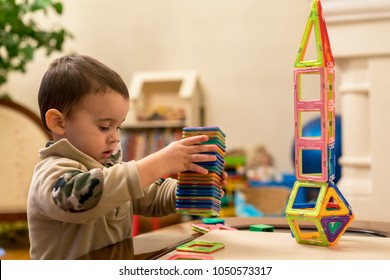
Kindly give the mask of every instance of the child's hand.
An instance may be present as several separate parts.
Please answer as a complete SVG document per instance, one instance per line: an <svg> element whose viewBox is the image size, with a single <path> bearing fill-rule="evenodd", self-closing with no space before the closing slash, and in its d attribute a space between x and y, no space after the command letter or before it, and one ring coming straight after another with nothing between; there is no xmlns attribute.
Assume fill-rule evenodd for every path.
<svg viewBox="0 0 390 280"><path fill-rule="evenodd" d="M138 170L140 179L141 185L145 187L165 175L170 174L174 174L185 171L191 171L203 174L207 174L209 170L199 165L195 162L208 162L217 160L216 156L211 154L203 154L207 152L214 152L218 149L217 145L200 145L201 143L206 141L209 139L207 135L199 135L197 136L189 137L171 143L164 148L142 159L137 161Z"/></svg>
<svg viewBox="0 0 390 280"><path fill-rule="evenodd" d="M200 135L186 138L173 142L166 147L160 151L162 156L164 157L164 161L168 169L168 173L176 173L184 171L190 171L197 172L203 174L207 174L209 170L195 163L199 162L208 162L217 160L216 156L209 154L203 154L206 152L215 152L219 148L215 145L200 145L201 143L206 141L209 139L207 135Z"/></svg>
<svg viewBox="0 0 390 280"><path fill-rule="evenodd" d="M228 176L227 172L224 171L222 177L222 184L220 185L225 186L227 185L227 180Z"/></svg>

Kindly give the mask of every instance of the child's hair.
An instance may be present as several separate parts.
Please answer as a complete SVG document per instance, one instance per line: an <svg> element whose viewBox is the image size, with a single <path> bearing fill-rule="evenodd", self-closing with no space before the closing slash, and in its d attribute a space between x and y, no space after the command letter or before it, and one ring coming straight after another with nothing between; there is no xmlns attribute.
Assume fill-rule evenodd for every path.
<svg viewBox="0 0 390 280"><path fill-rule="evenodd" d="M127 86L119 75L114 71L102 63L91 57L83 55L72 55L60 57L52 62L42 79L38 95L38 100L41 118L45 128L49 131L45 119L45 115L48 110L53 108L58 110L68 118L70 118L75 107L87 96L91 94L104 93L110 90L116 91L126 99L129 99L129 94Z"/></svg>

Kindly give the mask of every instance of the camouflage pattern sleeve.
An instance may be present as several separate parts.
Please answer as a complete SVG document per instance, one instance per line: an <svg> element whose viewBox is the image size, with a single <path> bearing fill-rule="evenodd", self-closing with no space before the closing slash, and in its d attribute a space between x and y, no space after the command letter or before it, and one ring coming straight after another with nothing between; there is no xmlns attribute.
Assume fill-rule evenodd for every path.
<svg viewBox="0 0 390 280"><path fill-rule="evenodd" d="M176 199L177 180L170 178L165 179L161 178L156 181L145 189L144 190L144 197L137 199L135 199L133 204L134 214L138 214L146 216L163 216L175 213Z"/></svg>
<svg viewBox="0 0 390 280"><path fill-rule="evenodd" d="M73 213L86 211L95 207L101 199L103 192L103 174L101 169L92 169L87 172L83 172L79 170L75 170L64 174L55 182L52 188L52 198L55 204L60 208L65 211Z"/></svg>

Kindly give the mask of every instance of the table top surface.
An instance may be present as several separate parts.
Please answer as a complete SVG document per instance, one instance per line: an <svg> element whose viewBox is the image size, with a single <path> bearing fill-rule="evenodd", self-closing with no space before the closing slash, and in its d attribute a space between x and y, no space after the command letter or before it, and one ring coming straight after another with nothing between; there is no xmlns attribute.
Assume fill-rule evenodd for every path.
<svg viewBox="0 0 390 280"><path fill-rule="evenodd" d="M157 259L165 259L174 254L176 247L185 243L196 239L199 240L208 239L215 241L219 239L228 242L230 236L230 240L236 239L241 239L243 246L249 245L244 242L252 242L251 236L256 233L248 231L250 225L259 224L265 224L274 226L274 232L268 233L261 233L265 239L257 245L265 244L270 242L265 240L287 240L293 244L286 247L296 246L297 244L291 236L289 227L285 218L267 218L225 217L225 224L238 229L238 231L228 233L221 231L218 233L210 232L204 235L192 230L192 224L197 223L202 223L202 219L177 224L139 235L125 240L115 244L89 253L79 259L90 259L94 260L103 259L107 260L110 259L120 260L127 259L134 260ZM354 246L350 244L359 244L371 249L365 253L358 258L365 258L374 253L378 258L382 258L388 254L390 260L390 223L383 222L353 221L338 243L332 247L337 248L338 244L345 241L345 246ZM220 256L221 253L216 254L217 258L226 259L230 256L233 260L238 257L232 253L239 250L236 244ZM347 254L337 256L342 259L352 257L353 250L346 248ZM285 258L288 252L280 252L279 257L272 255L272 259ZM318 256L320 258L328 258L330 250L326 253ZM307 258L307 255L298 255L294 256L297 259ZM246 258L259 258L259 256L251 254ZM271 254L262 254L263 258L270 258ZM377 243L384 241L383 245L380 249ZM301 246L310 247L320 247L316 246L298 244ZM362 238L366 242L360 242ZM306 250L312 251L312 248Z"/></svg>

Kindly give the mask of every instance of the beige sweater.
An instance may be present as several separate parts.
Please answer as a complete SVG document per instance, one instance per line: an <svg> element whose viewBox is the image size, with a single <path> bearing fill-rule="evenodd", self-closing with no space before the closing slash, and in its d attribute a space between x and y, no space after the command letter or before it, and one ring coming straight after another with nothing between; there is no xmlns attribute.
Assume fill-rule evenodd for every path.
<svg viewBox="0 0 390 280"><path fill-rule="evenodd" d="M111 166L101 164L72 146L67 140L63 139L39 151L41 162L35 167L28 198L28 216L29 234L31 246L30 253L32 259L75 259L89 252L118 242L131 237L133 214L141 214L147 216L162 216L175 212L175 198L177 181L172 179L160 179L145 189L141 189L136 165L134 161L126 162L111 162Z"/></svg>

